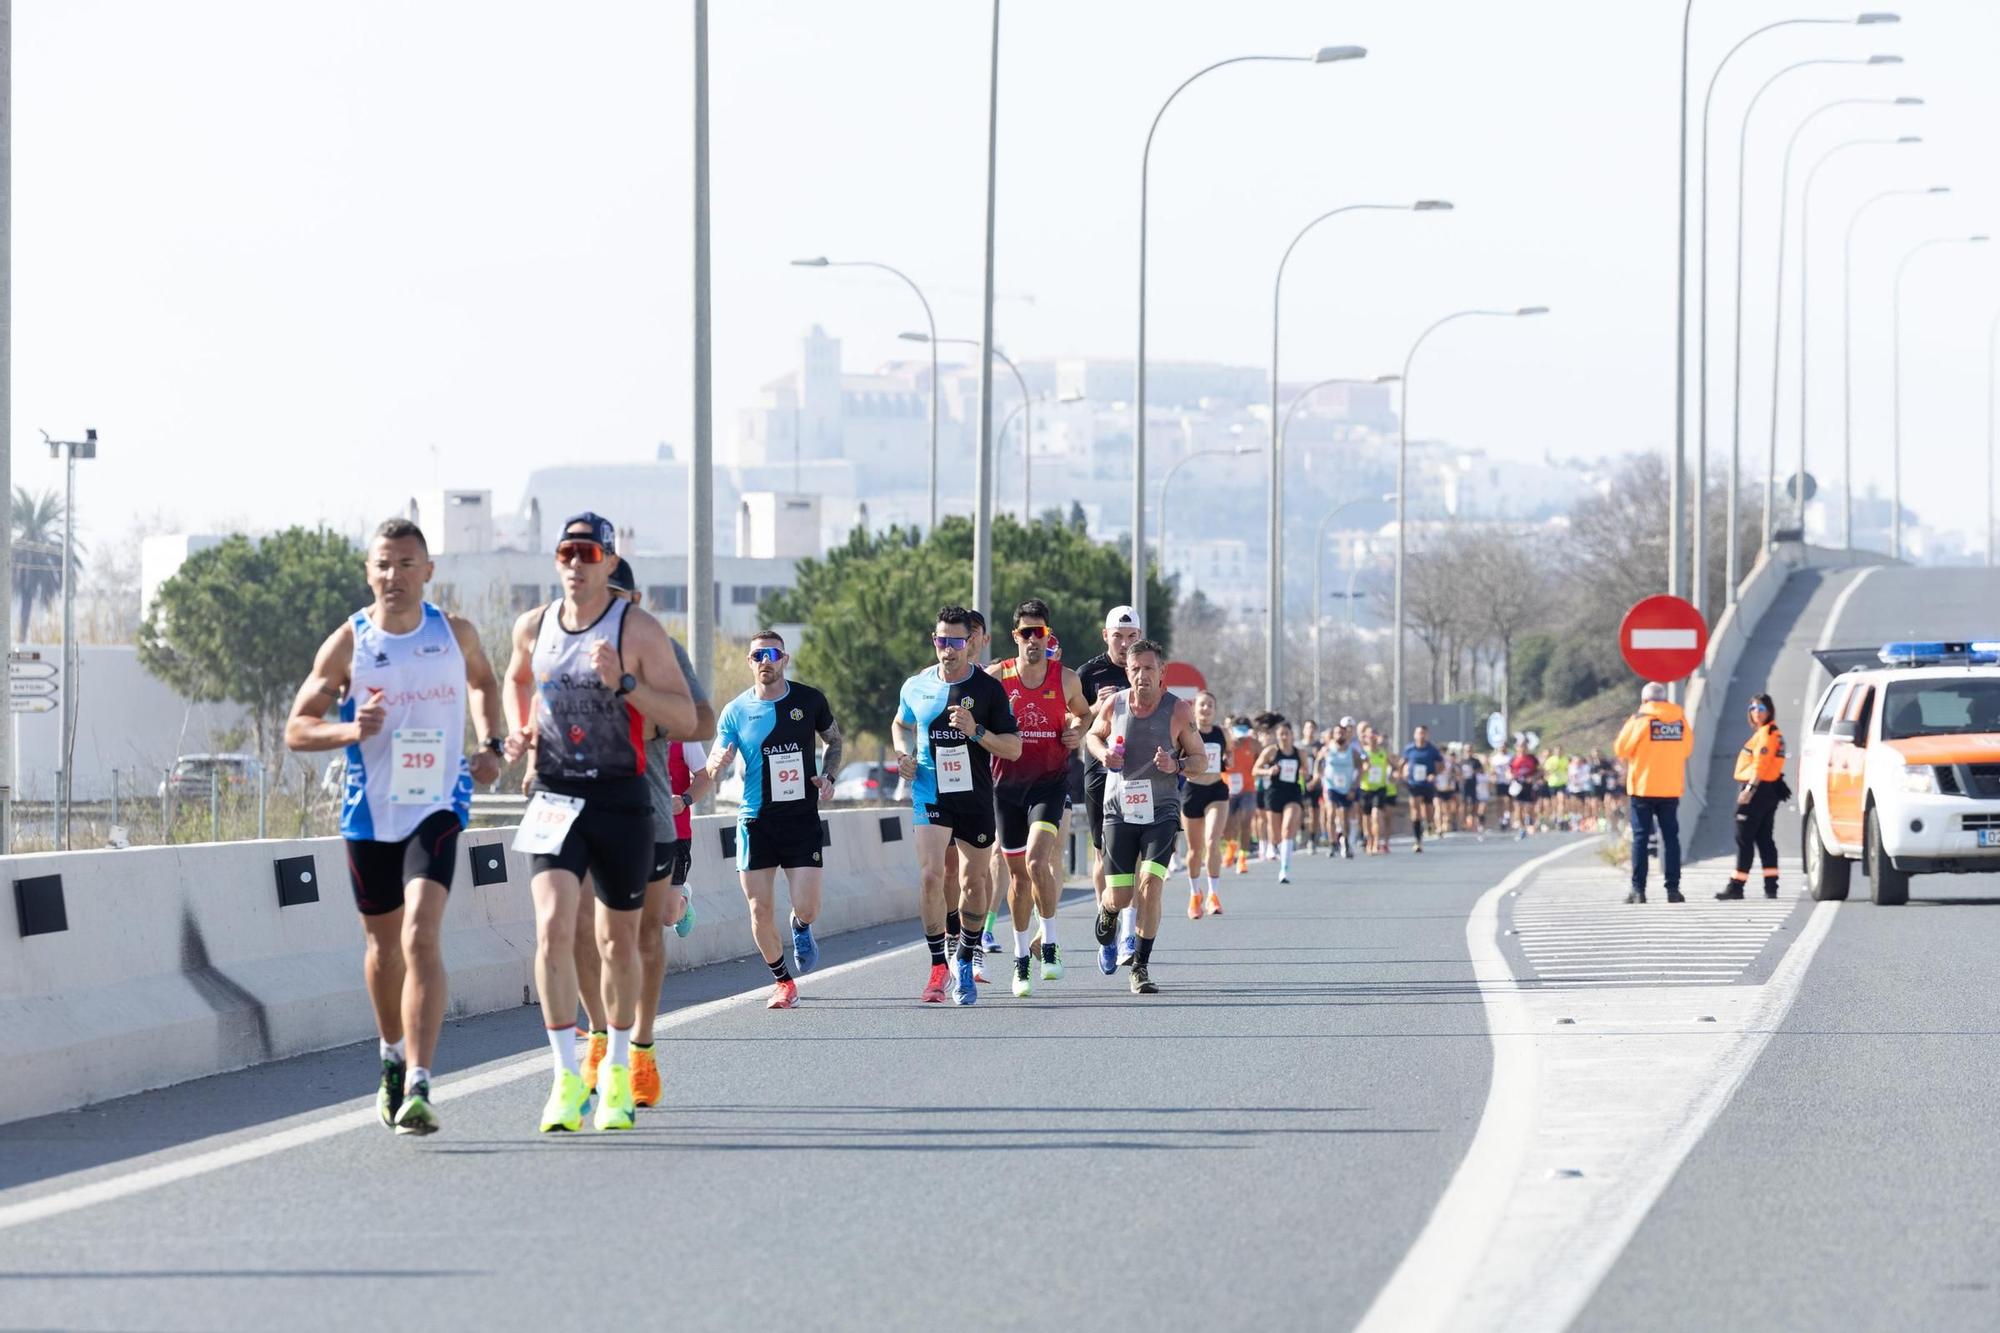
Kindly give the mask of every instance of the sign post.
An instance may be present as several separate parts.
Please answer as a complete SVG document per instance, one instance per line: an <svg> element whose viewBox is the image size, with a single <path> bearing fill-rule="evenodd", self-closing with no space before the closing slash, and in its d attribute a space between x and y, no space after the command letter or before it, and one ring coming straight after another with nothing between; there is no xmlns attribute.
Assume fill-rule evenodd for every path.
<svg viewBox="0 0 2000 1333"><path fill-rule="evenodd" d="M1619 648L1624 661L1642 680L1668 684L1682 680L1701 664L1708 643L1708 627L1700 612L1684 598L1661 594L1642 599L1627 612L1619 627Z"/></svg>

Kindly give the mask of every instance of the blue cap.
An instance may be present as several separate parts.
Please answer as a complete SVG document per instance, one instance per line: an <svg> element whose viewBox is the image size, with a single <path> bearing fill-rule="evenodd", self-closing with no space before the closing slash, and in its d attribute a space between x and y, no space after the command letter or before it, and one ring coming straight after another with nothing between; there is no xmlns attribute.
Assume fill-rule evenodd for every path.
<svg viewBox="0 0 2000 1333"><path fill-rule="evenodd" d="M611 521L591 511L584 511L565 520L559 530L558 542L567 537L582 537L586 534L571 534L570 529L586 524L590 530L587 538L596 542L607 552L616 552L616 530Z"/></svg>

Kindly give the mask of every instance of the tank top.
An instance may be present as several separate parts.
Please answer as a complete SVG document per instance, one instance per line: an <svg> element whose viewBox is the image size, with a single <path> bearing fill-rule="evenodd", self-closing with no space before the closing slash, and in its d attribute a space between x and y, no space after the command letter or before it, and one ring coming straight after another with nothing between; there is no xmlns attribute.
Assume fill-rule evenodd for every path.
<svg viewBox="0 0 2000 1333"><path fill-rule="evenodd" d="M1059 665L1046 664L1043 682L1039 687L1030 687L1020 678L1018 658L1001 663L994 674L1004 688L1024 745L1018 760L992 759L995 786L1005 792L1018 792L1026 788L1066 778L1070 751L1060 739L1069 714Z"/></svg>
<svg viewBox="0 0 2000 1333"><path fill-rule="evenodd" d="M1187 781L1192 785L1207 786L1224 781L1227 775L1226 764L1228 748L1227 737L1219 725L1198 733L1204 748L1205 769L1202 775L1189 777Z"/></svg>
<svg viewBox="0 0 2000 1333"><path fill-rule="evenodd" d="M342 836L352 840L393 842L405 839L431 814L449 809L464 826L469 814L472 782L463 752L467 668L447 617L435 605L423 603L420 626L406 634L390 634L378 628L363 610L350 620L354 639L348 698L340 705L340 719L353 721L358 702L379 689L387 711L383 730L346 748L346 780L341 823Z"/></svg>
<svg viewBox="0 0 2000 1333"><path fill-rule="evenodd" d="M544 608L531 662L536 684L535 717L537 730L536 777L559 790L566 784L613 782L641 777L646 771L642 716L603 682L588 661L593 643L602 638L620 647L628 601L613 597L604 613L591 625L574 632L561 623L561 601Z"/></svg>
<svg viewBox="0 0 2000 1333"><path fill-rule="evenodd" d="M1132 708L1132 690L1126 689L1115 696L1111 709L1113 743L1124 737L1124 765L1121 771L1109 774L1105 801L1106 822L1157 823L1177 816L1180 804L1178 774L1162 773L1153 760L1157 749L1175 750L1172 733L1177 697L1163 691L1151 714L1141 718ZM1132 808L1125 798L1126 790L1141 786L1150 787L1152 820L1126 819L1125 812Z"/></svg>
<svg viewBox="0 0 2000 1333"><path fill-rule="evenodd" d="M1271 786L1286 788L1288 793L1300 787L1306 763L1301 752L1296 746L1288 753L1282 748L1278 748L1273 760L1275 771L1268 777Z"/></svg>

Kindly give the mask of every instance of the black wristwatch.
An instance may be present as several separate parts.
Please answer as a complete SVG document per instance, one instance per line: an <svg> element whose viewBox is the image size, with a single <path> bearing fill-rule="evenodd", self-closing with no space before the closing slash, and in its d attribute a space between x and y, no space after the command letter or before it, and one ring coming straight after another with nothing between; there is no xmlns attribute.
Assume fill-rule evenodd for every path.
<svg viewBox="0 0 2000 1333"><path fill-rule="evenodd" d="M618 687L615 693L615 697L622 698L634 691L639 685L638 678L629 672L621 676Z"/></svg>
<svg viewBox="0 0 2000 1333"><path fill-rule="evenodd" d="M481 742L481 748L492 753L496 756L504 759L504 743L502 739L495 737Z"/></svg>

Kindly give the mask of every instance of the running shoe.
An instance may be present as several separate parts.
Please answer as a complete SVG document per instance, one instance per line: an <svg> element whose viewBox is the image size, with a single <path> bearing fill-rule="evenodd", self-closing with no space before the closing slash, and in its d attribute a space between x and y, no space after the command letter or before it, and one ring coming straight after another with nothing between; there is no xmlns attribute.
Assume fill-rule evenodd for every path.
<svg viewBox="0 0 2000 1333"><path fill-rule="evenodd" d="M588 1093L596 1091L598 1069L608 1050L608 1032L592 1031L588 1036L587 1048L582 1064L581 1077Z"/></svg>
<svg viewBox="0 0 2000 1333"><path fill-rule="evenodd" d="M1044 944L1041 953L1040 978L1045 981L1061 980L1064 971L1061 959L1060 946L1053 944Z"/></svg>
<svg viewBox="0 0 2000 1333"><path fill-rule="evenodd" d="M1159 990L1158 985L1151 980L1148 968L1144 965L1135 965L1130 976L1130 989L1133 994L1156 994Z"/></svg>
<svg viewBox="0 0 2000 1333"><path fill-rule="evenodd" d="M1190 895L1188 907L1188 915L1190 920L1200 920L1204 914L1202 896L1197 892Z"/></svg>
<svg viewBox="0 0 2000 1333"><path fill-rule="evenodd" d="M972 960L968 958L959 960L956 970L956 982L952 996L953 1003L960 1006L969 1006L975 1004L977 999L977 988Z"/></svg>
<svg viewBox="0 0 2000 1333"><path fill-rule="evenodd" d="M1117 961L1120 966L1130 965L1137 957L1137 938L1135 934L1125 936L1120 942Z"/></svg>
<svg viewBox="0 0 2000 1333"><path fill-rule="evenodd" d="M1106 944L1099 947L1098 956L1098 961L1101 973L1105 975L1114 975L1118 969L1119 964L1117 946L1113 944Z"/></svg>
<svg viewBox="0 0 2000 1333"><path fill-rule="evenodd" d="M928 981L921 998L924 1004L943 1003L946 998L946 986L948 970L945 964L937 963L932 965Z"/></svg>
<svg viewBox="0 0 2000 1333"><path fill-rule="evenodd" d="M798 993L795 980L788 978L776 982L767 1004L767 1009L778 1010L796 1008L798 1001Z"/></svg>
<svg viewBox="0 0 2000 1333"><path fill-rule="evenodd" d="M1223 915L1223 907L1218 895L1212 892L1208 895L1206 907L1209 915Z"/></svg>
<svg viewBox="0 0 2000 1333"><path fill-rule="evenodd" d="M820 952L812 934L810 925L796 925L792 930L795 964L794 970L800 974L808 973L816 964Z"/></svg>
<svg viewBox="0 0 2000 1333"><path fill-rule="evenodd" d="M1095 922L1094 934L1100 946L1099 953L1100 971L1106 975L1115 974L1118 966L1118 949L1116 941L1117 927L1117 911L1100 909Z"/></svg>
<svg viewBox="0 0 2000 1333"><path fill-rule="evenodd" d="M1289 875L1281 872L1278 878L1277 882L1282 885L1291 883Z"/></svg>
<svg viewBox="0 0 2000 1333"><path fill-rule="evenodd" d="M1417 841L1413 847L1413 854L1422 854L1424 847L1422 841Z"/></svg>
<svg viewBox="0 0 2000 1333"><path fill-rule="evenodd" d="M677 937L684 939L689 935L695 924L696 916L694 903L691 895L687 895L684 899L684 910L680 919L675 923L673 928Z"/></svg>
<svg viewBox="0 0 2000 1333"><path fill-rule="evenodd" d="M395 1132L400 1135L424 1136L434 1132L439 1128L438 1119L429 1102L429 1087L427 1081L417 1081L408 1088L394 1122Z"/></svg>
<svg viewBox="0 0 2000 1333"><path fill-rule="evenodd" d="M985 952L998 952L999 945L991 928L989 926L982 930L981 947Z"/></svg>
<svg viewBox="0 0 2000 1333"><path fill-rule="evenodd" d="M632 1050L632 1073L633 1095L635 1106L650 1107L657 1105L662 1093L660 1076L654 1050L647 1048L642 1048L635 1045Z"/></svg>
<svg viewBox="0 0 2000 1333"><path fill-rule="evenodd" d="M377 1103L378 1115L385 1127L393 1127L404 1098L404 1084L407 1071L407 1063L390 1057L384 1057L381 1062L381 1073Z"/></svg>
<svg viewBox="0 0 2000 1333"><path fill-rule="evenodd" d="M557 1075L541 1116L540 1131L545 1133L558 1131L575 1132L581 1129L584 1105L588 1090L579 1075L566 1070Z"/></svg>
<svg viewBox="0 0 2000 1333"><path fill-rule="evenodd" d="M1016 960L1012 983L1012 993L1017 998L1029 998L1032 993L1032 983L1030 973L1030 959L1023 957Z"/></svg>
<svg viewBox="0 0 2000 1333"><path fill-rule="evenodd" d="M597 1131L629 1130L634 1126L634 1094L630 1067L625 1065L607 1063L601 1065L600 1076L601 1082L593 1124Z"/></svg>
<svg viewBox="0 0 2000 1333"><path fill-rule="evenodd" d="M984 949L975 952L972 961L972 975L976 984L990 984L990 979L985 969L986 954Z"/></svg>

